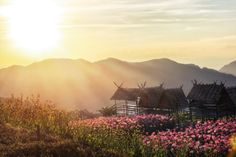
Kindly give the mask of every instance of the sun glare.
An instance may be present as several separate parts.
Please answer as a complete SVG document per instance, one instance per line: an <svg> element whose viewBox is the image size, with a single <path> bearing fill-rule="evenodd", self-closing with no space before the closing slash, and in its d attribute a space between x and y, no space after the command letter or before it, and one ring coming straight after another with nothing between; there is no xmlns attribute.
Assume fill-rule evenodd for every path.
<svg viewBox="0 0 236 157"><path fill-rule="evenodd" d="M38 53L43 53L49 51L57 46L60 34L58 27L58 23L60 22L60 9L56 6L55 2L48 0L13 0L10 5L8 13L9 27L9 36L13 41L17 47L24 48L25 51L30 52L31 55L34 55Z"/></svg>

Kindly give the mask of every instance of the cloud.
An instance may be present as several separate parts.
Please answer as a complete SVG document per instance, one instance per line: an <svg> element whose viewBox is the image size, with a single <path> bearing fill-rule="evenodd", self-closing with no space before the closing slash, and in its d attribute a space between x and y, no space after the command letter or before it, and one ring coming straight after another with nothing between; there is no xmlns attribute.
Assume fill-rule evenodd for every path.
<svg viewBox="0 0 236 157"><path fill-rule="evenodd" d="M111 27L118 28L133 28L137 27L135 28L148 27L155 27L155 25L149 24L78 24L76 25L61 25L60 28L100 28L98 27L103 28Z"/></svg>
<svg viewBox="0 0 236 157"><path fill-rule="evenodd" d="M215 23L235 21L236 7L232 7L226 6L222 2L217 0L213 2L212 0L96 0L84 1L86 0L76 1L69 0L67 6L65 10L66 14L65 18L69 19L66 28L87 27L118 27L122 28L127 27L154 27L159 24L180 24L185 25L186 23L190 23L194 24L199 23ZM235 4L232 0L230 4ZM225 7L220 7L221 4ZM68 5L71 3L74 5ZM190 27L196 27L195 25Z"/></svg>
<svg viewBox="0 0 236 157"><path fill-rule="evenodd" d="M212 38L207 38L200 40L203 41L218 42L225 41L236 41L236 34L232 34L234 35L221 36Z"/></svg>
<svg viewBox="0 0 236 157"><path fill-rule="evenodd" d="M79 12L86 11L102 11L121 10L128 10L133 11L131 10L148 9L156 8L160 9L164 9L173 7L182 6L188 4L192 4L194 0L158 0L144 1L146 0L134 1L131 0L127 1L121 1L123 0L118 1L110 0L109 2L105 3L101 1L100 2L100 3L92 1L89 3L84 4L80 2L79 4L79 2L72 7L69 7L68 10L71 11Z"/></svg>

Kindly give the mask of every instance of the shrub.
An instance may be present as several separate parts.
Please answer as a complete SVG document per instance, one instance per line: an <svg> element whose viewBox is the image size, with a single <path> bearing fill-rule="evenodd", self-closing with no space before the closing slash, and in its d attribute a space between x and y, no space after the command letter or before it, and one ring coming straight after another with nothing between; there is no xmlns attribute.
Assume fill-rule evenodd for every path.
<svg viewBox="0 0 236 157"><path fill-rule="evenodd" d="M102 114L102 115L106 117L116 115L116 108L113 106L109 107L104 107L98 111Z"/></svg>

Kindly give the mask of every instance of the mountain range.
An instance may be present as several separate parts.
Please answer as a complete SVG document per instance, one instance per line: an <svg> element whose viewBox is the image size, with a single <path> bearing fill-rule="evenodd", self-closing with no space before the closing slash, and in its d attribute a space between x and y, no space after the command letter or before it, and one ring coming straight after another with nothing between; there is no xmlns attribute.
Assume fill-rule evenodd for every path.
<svg viewBox="0 0 236 157"><path fill-rule="evenodd" d="M230 64L223 66L220 70L220 72L231 74L235 75L236 77L236 61L232 62Z"/></svg>
<svg viewBox="0 0 236 157"><path fill-rule="evenodd" d="M35 95L39 94L42 99L52 100L60 106L67 109L87 109L91 111L96 111L104 106L112 105L113 103L110 98L117 88L113 83L113 81L119 84L124 82L123 87L137 87L137 83L141 83L147 80L147 86L159 86L159 84L164 83L165 88L178 87L182 85L186 94L189 92L192 86L192 80L196 80L203 83L210 83L214 81L223 82L228 86L236 86L236 76L232 75L235 72L236 63L232 64L231 69L229 65L224 67L219 71L206 68L200 68L199 66L191 64L181 64L169 59L156 59L140 62L129 62L120 60L113 58L109 58L92 63L82 59L75 60L69 59L49 59L26 66L13 66L6 68L0 70L0 97L8 97L12 94L18 96L22 94L24 96Z"/></svg>

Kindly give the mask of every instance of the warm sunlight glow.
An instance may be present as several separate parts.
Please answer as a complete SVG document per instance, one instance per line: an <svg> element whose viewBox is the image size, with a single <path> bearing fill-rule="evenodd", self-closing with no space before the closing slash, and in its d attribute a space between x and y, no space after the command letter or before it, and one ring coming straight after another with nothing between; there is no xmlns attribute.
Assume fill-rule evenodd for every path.
<svg viewBox="0 0 236 157"><path fill-rule="evenodd" d="M37 53L43 53L49 51L53 48L57 46L60 34L58 28L58 24L60 20L60 13L59 9L56 4L49 0L20 0L22 1L17 0L13 0L11 4L10 4L8 16L9 16L9 36L15 43L18 47L22 47L26 51L30 52L31 55L35 55Z"/></svg>

